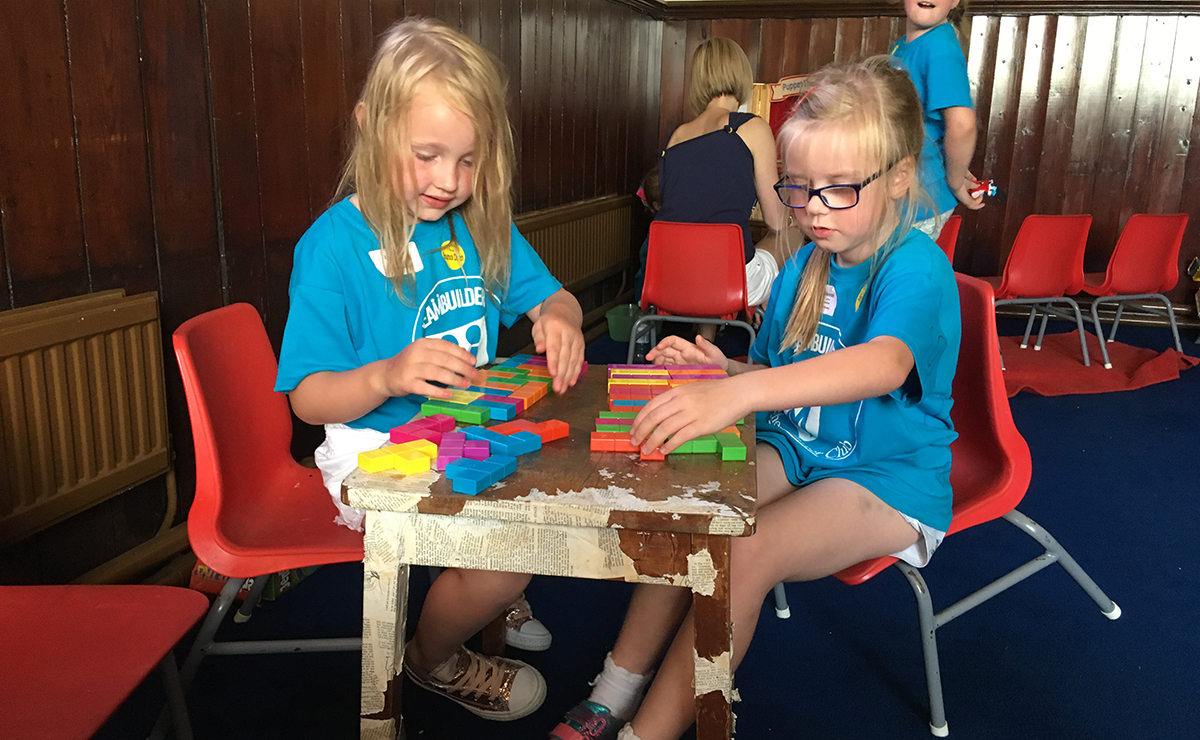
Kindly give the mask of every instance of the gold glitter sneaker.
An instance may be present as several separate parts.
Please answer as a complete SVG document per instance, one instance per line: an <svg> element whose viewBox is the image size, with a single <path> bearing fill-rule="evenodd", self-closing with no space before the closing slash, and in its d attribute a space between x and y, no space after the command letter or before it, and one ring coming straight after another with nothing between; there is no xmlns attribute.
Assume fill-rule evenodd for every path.
<svg viewBox="0 0 1200 740"><path fill-rule="evenodd" d="M552 635L544 625L533 616L530 605L522 593L507 609L505 615L505 641L508 646L529 651L544 651L550 647L552 640Z"/></svg>
<svg viewBox="0 0 1200 740"><path fill-rule="evenodd" d="M496 721L507 721L522 718L534 712L540 707L546 696L546 683L538 671L522 661L490 656L482 656L464 647L442 665L427 673L405 660L404 671L417 686L449 698L477 716Z"/></svg>

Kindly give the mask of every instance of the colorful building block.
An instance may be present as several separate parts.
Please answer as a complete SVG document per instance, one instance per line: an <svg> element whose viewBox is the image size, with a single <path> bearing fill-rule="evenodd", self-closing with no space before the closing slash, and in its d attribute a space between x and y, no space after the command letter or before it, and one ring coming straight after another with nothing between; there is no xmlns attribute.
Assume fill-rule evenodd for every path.
<svg viewBox="0 0 1200 740"><path fill-rule="evenodd" d="M507 421L513 419L516 414L515 405L495 401L491 401L480 398L472 402L471 406L479 406L489 408L490 420L494 420Z"/></svg>
<svg viewBox="0 0 1200 740"><path fill-rule="evenodd" d="M534 433L526 431L517 431L508 436L510 440L517 444L510 444L509 449L509 455L516 456L528 454L541 449L542 445L542 440L540 436Z"/></svg>
<svg viewBox="0 0 1200 740"><path fill-rule="evenodd" d="M398 470L406 475L424 471L429 469L431 465L431 457L416 451L407 449L399 452L395 455L395 460L394 467Z"/></svg>
<svg viewBox="0 0 1200 740"><path fill-rule="evenodd" d="M568 437L570 432L570 428L568 424L560 420L552 419L539 423L536 432L541 436L543 444L560 439Z"/></svg>
<svg viewBox="0 0 1200 740"><path fill-rule="evenodd" d="M358 458L358 466L365 471L374 473L394 468L395 459L395 453L388 448L383 448L359 453Z"/></svg>
<svg viewBox="0 0 1200 740"><path fill-rule="evenodd" d="M722 460L727 461L746 460L747 448L742 441L737 435L725 433L720 433L715 435L720 451Z"/></svg>
<svg viewBox="0 0 1200 740"><path fill-rule="evenodd" d="M650 453L642 452L640 454L640 459L644 461L649 460L653 460L662 461L666 459L666 455L660 451L662 450L656 450Z"/></svg>
<svg viewBox="0 0 1200 740"><path fill-rule="evenodd" d="M495 425L487 428L502 434L508 435L518 431L524 431L537 432L539 425L524 419L518 419L511 421L507 421L501 424Z"/></svg>

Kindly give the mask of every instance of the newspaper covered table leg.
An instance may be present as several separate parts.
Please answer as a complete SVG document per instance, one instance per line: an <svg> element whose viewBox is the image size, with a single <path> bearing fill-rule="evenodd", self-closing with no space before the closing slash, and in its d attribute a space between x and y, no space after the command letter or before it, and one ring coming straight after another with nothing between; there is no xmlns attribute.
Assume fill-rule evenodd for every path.
<svg viewBox="0 0 1200 740"><path fill-rule="evenodd" d="M734 697L731 666L732 650L732 630L730 608L729 580L730 542L727 536L692 534L691 539L691 553L688 557L688 580L693 592L694 638L694 685L696 705L697 740L729 740L732 730L732 716L731 703Z"/></svg>
<svg viewBox="0 0 1200 740"><path fill-rule="evenodd" d="M400 561L398 554L403 546L401 529L398 525L395 514L368 510L365 520L360 739L365 740L394 740L400 727L400 697L407 604L409 566Z"/></svg>

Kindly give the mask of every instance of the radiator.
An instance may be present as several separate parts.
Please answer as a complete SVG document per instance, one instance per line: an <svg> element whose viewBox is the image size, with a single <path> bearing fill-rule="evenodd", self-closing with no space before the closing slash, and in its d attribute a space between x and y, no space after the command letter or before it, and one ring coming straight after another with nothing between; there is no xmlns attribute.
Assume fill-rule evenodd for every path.
<svg viewBox="0 0 1200 740"><path fill-rule="evenodd" d="M15 542L123 491L167 472L170 466L162 348L156 293L127 297L115 290L0 313L0 547Z"/></svg>
<svg viewBox="0 0 1200 740"><path fill-rule="evenodd" d="M633 256L630 243L632 196L606 196L520 215L514 219L518 228L539 255L551 273L569 290L632 263Z"/></svg>

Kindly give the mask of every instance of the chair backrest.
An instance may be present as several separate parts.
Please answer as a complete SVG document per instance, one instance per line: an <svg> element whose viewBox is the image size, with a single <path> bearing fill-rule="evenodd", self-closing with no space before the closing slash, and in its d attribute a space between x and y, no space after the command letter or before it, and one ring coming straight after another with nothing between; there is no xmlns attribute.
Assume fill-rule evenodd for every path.
<svg viewBox="0 0 1200 740"><path fill-rule="evenodd" d="M1083 260L1091 219L1091 215L1029 215L1023 221L1008 257L1000 287L995 293L998 298L1063 296L1078 293L1083 285Z"/></svg>
<svg viewBox="0 0 1200 740"><path fill-rule="evenodd" d="M647 263L641 305L643 312L654 306L662 313L684 316L733 318L742 311L751 312L746 302L747 294L743 235L740 227L732 224L710 224L655 221L650 225Z"/></svg>
<svg viewBox="0 0 1200 740"><path fill-rule="evenodd" d="M324 522L331 522L337 511L327 495L310 502L311 487L270 485L282 478L300 479L315 472L300 467L291 456L292 423L286 396L273 390L277 369L275 355L257 310L249 304L239 303L210 311L184 322L174 333L173 340L187 398L196 455L196 492L188 517L189 540L200 560L224 575L239 576L225 554L228 550L248 549L268 523L262 521L264 506L280 507L280 502L264 501L266 491L294 491L297 501L286 504L300 510L316 505L328 510Z"/></svg>
<svg viewBox="0 0 1200 740"><path fill-rule="evenodd" d="M961 225L962 217L956 214L951 215L943 227L936 241L938 245L945 253L952 265L957 241Z"/></svg>
<svg viewBox="0 0 1200 740"><path fill-rule="evenodd" d="M1031 460L1028 446L1013 422L1003 376L995 318L994 296L991 287L984 281L956 273L960 299L962 334L958 363L952 391L954 402L951 415L958 437L951 446L952 458L951 484L954 492L953 519L949 532L955 532L1001 516L1014 508L1024 495L1031 477Z"/></svg>
<svg viewBox="0 0 1200 740"><path fill-rule="evenodd" d="M1178 279L1178 255L1189 217L1183 213L1163 215L1135 214L1130 217L1120 235L1108 264L1105 284L1113 294L1139 294L1164 292L1174 287Z"/></svg>

